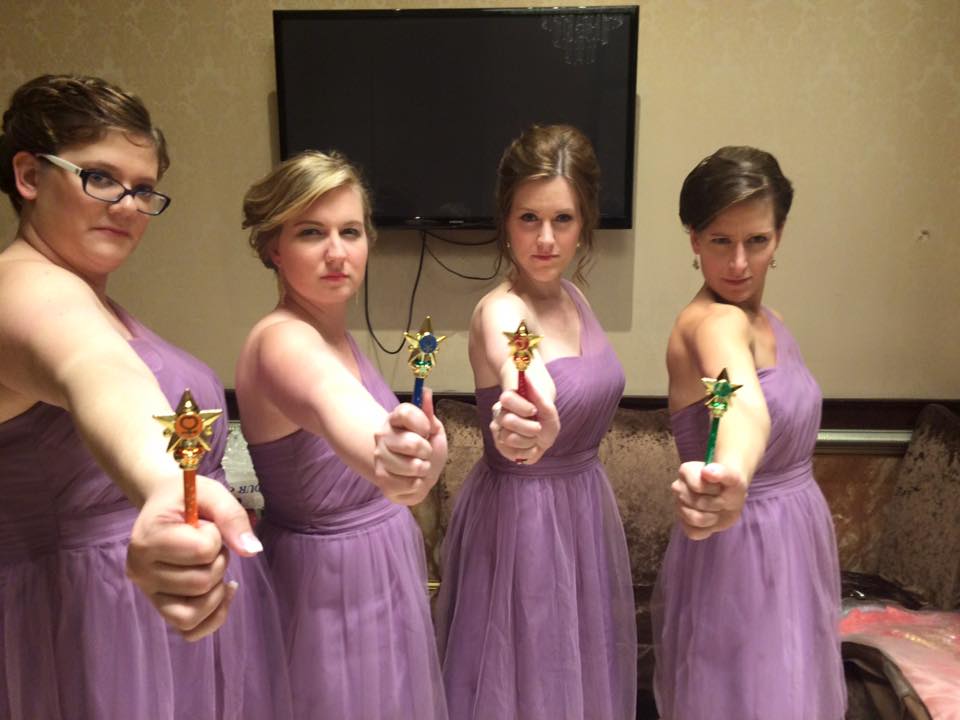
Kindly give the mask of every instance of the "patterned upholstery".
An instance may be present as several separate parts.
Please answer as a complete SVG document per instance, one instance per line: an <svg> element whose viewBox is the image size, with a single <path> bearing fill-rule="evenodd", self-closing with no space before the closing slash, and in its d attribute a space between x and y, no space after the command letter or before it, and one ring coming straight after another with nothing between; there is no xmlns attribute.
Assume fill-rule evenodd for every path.
<svg viewBox="0 0 960 720"><path fill-rule="evenodd" d="M916 594L940 610L960 609L960 419L942 405L928 405L920 414L891 498L885 509L877 571L879 575Z"/></svg>

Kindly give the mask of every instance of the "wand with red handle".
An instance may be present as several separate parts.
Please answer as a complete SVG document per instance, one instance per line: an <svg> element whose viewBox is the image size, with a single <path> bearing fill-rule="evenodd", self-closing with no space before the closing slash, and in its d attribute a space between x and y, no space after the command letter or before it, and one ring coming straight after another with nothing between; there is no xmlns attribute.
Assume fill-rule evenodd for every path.
<svg viewBox="0 0 960 720"><path fill-rule="evenodd" d="M174 415L154 416L165 428L162 434L171 438L166 451L171 453L183 471L185 521L195 527L199 525L196 491L196 472L204 453L211 450L207 440L212 436L212 425L223 413L221 409L211 410L199 410L188 388L182 395Z"/></svg>
<svg viewBox="0 0 960 720"><path fill-rule="evenodd" d="M533 358L533 350L543 338L537 335L533 335L528 332L525 321L521 320L517 330L513 332L505 331L504 334L508 339L514 364L518 372L518 382L517 393L525 399L530 400L525 376L525 372Z"/></svg>

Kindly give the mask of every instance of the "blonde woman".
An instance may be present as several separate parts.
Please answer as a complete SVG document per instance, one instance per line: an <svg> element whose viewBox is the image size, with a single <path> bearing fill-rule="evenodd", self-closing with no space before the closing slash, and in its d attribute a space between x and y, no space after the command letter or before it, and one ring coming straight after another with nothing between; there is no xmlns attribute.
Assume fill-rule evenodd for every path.
<svg viewBox="0 0 960 720"><path fill-rule="evenodd" d="M262 536L280 604L297 718L379 719L392 718L443 719L446 713L427 601L424 551L421 533L407 506L420 502L435 484L448 453L443 427L433 415L430 393L424 397L424 410L399 401L357 346L346 327L347 306L363 282L369 247L375 237L368 195L355 169L341 156L308 151L286 161L249 189L244 201L244 226L251 228L250 240L264 265L276 273L281 289L279 304L253 327L242 349L237 369L236 387L243 428L265 500Z"/></svg>

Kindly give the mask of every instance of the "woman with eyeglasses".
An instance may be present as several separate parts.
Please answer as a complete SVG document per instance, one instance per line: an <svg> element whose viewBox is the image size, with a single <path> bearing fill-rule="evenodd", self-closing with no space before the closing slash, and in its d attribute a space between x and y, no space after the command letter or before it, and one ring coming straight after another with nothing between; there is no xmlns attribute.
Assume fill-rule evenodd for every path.
<svg viewBox="0 0 960 720"><path fill-rule="evenodd" d="M198 489L201 523L197 529L184 523L181 471L167 453L162 429L152 416L168 415L188 386L201 408L224 407L222 387L210 368L152 333L107 296L108 278L134 251L152 216L160 215L171 201L155 187L169 163L164 138L137 97L94 77L41 76L16 89L4 116L0 145L0 187L9 197L20 221L14 239L0 254L0 636L0 718L111 718L289 718L290 700L275 602L260 558L228 561L228 551L252 557L261 549L240 507L223 485L222 457L227 425L220 421L199 470Z"/></svg>

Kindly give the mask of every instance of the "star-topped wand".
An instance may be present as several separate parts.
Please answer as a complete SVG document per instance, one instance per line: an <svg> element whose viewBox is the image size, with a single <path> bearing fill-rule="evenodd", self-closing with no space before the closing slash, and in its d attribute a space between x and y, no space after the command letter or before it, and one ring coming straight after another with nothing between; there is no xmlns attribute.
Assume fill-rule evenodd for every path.
<svg viewBox="0 0 960 720"><path fill-rule="evenodd" d="M504 331L504 334L508 339L513 361L518 373L518 382L517 393L525 399L529 400L525 372L533 358L533 350L542 339L542 336L529 334L524 320L522 320L515 332Z"/></svg>
<svg viewBox="0 0 960 720"><path fill-rule="evenodd" d="M426 316L417 334L404 333L410 352L408 363L415 377L412 401L417 407L422 407L422 398L424 381L438 361L436 356L440 343L447 337L433 335L431 316Z"/></svg>
<svg viewBox="0 0 960 720"><path fill-rule="evenodd" d="M210 410L199 410L188 388L182 395L174 415L154 416L165 428L162 434L171 438L166 451L171 453L183 471L185 516L185 521L195 527L199 525L196 491L196 471L204 453L212 450L206 440L212 436L212 425L223 413L222 409Z"/></svg>
<svg viewBox="0 0 960 720"><path fill-rule="evenodd" d="M733 395L743 385L734 385L729 380L725 367L716 379L710 378L701 378L706 387L707 395L704 400L704 404L709 408L712 420L707 445L705 464L709 464L713 460L720 420L727 410L732 401Z"/></svg>

